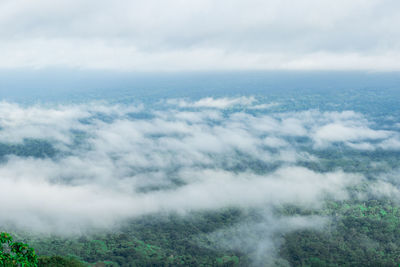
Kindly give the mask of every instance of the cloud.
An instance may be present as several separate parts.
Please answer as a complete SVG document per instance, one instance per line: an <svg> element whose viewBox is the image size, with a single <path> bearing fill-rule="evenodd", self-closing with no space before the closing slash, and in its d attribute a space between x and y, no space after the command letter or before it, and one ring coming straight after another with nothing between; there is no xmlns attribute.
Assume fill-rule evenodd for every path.
<svg viewBox="0 0 400 267"><path fill-rule="evenodd" d="M351 111L333 112L326 112L322 113L314 110L295 113L284 113L279 116L282 122L282 126L288 125L283 128L278 129L282 135L286 131L295 136L299 136L310 137L313 142L315 148L325 148L337 144L343 144L354 149L367 150L373 150L378 148L389 149L388 143L394 144L390 149L395 150L397 149L396 143L399 139L398 132L394 131L375 129L372 128L374 123L367 120L362 114Z"/></svg>
<svg viewBox="0 0 400 267"><path fill-rule="evenodd" d="M399 70L399 29L398 2L393 0L358 0L352 1L338 0L334 4L313 0L290 1L274 0L224 1L198 0L187 2L172 0L165 1L151 0L146 2L121 0L111 3L107 1L58 1L57 5L47 0L31 2L26 0L7 0L0 3L0 50L0 68L42 68L60 66L69 68L153 71L218 70L279 69Z"/></svg>
<svg viewBox="0 0 400 267"><path fill-rule="evenodd" d="M173 105L177 105L178 107L185 108L208 108L225 109L229 107L240 105L245 106L251 106L257 100L253 97L246 97L242 97L232 98L213 98L211 97L203 98L197 101L191 102L192 101L187 101L183 99L171 99L167 100L167 104ZM255 106L258 107L260 106Z"/></svg>
<svg viewBox="0 0 400 267"><path fill-rule="evenodd" d="M212 210L232 206L247 208L269 205L292 204L318 206L325 197L330 195L338 199L347 199L346 186L360 182L360 177L340 173L318 174L306 169L298 168L283 168L269 175L261 176L248 173L237 175L224 171L205 170L197 171L191 169L182 171L177 175L187 184L177 188L153 191L145 193L135 192L135 186L141 185L139 179L150 179L157 178L150 173L143 177L122 177L107 168L111 166L100 166L87 160L83 163L86 170L72 171L80 165L71 159L56 163L43 160L15 159L0 168L1 179L0 183L4 191L0 197L2 202L9 204L1 207L2 216L1 221L2 225L10 223L19 228L42 232L69 233L79 233L94 227L110 227L124 219L142 215L160 212L177 212L182 213L199 210ZM62 176L70 177L76 175L71 185L60 180L56 182L52 179ZM164 179L168 179L164 174L158 174ZM105 161L99 161L103 165Z"/></svg>
<svg viewBox="0 0 400 267"><path fill-rule="evenodd" d="M398 136L397 136L385 140L381 142L378 146L383 149L388 150L400 150L400 140Z"/></svg>
<svg viewBox="0 0 400 267"><path fill-rule="evenodd" d="M271 147L277 147L277 148L281 147L285 147L289 146L289 142L288 144L284 139L282 139L275 137L267 137L263 140L265 145Z"/></svg>
<svg viewBox="0 0 400 267"><path fill-rule="evenodd" d="M305 229L322 230L328 219L320 216L276 216L272 211L264 209L257 214L262 218L255 222L250 220L242 222L234 226L227 229L218 230L210 234L206 235L205 240L212 244L219 249L239 251L251 257L251 266L290 266L289 262L279 257L279 247L283 244L282 235L295 230Z"/></svg>
<svg viewBox="0 0 400 267"><path fill-rule="evenodd" d="M269 109L273 107L279 106L279 103L270 103L268 104L264 104L254 105L250 106L250 109L262 110L263 109Z"/></svg>
<svg viewBox="0 0 400 267"><path fill-rule="evenodd" d="M386 131L378 130L373 130L369 128L364 127L352 126L347 126L340 123L332 123L319 127L315 133L314 138L318 144L325 142L338 142L351 141L366 140L370 139L371 140L384 139L390 137L390 132Z"/></svg>
<svg viewBox="0 0 400 267"><path fill-rule="evenodd" d="M346 142L346 145L354 149L359 150L373 150L375 149L374 145L365 142L357 143Z"/></svg>
<svg viewBox="0 0 400 267"><path fill-rule="evenodd" d="M77 233L91 228L111 227L122 220L151 213L168 212L178 212L185 214L200 210L215 210L232 206L242 208L273 207L288 204L294 204L306 207L319 208L325 198L343 200L349 197L347 188L363 183L364 179L361 175L339 171L320 173L299 166L298 162L318 162L318 158L308 148L322 149L340 143L354 149L394 149L399 137L396 132L370 128L373 124L361 114L349 111L341 112L323 112L315 111L252 114L251 107L262 104L254 97L240 98L208 98L191 101L187 100L172 100L147 107L98 103L45 107L36 105L24 107L6 102L0 103L0 141L5 145L23 143L25 139L43 140L54 146L57 152L53 158L39 158L10 155L2 159L0 166L0 186L3 191L0 201L8 204L0 206L1 223L40 232ZM144 118L136 118L136 112L149 114Z"/></svg>

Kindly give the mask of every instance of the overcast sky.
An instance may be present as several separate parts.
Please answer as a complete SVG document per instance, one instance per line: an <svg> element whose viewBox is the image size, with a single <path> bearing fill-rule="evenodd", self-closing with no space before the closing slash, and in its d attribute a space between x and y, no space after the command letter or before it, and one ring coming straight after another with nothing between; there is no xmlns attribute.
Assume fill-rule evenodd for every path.
<svg viewBox="0 0 400 267"><path fill-rule="evenodd" d="M290 69L379 70L400 70L400 1L396 0L213 0L150 0L143 1L127 0L1 0L0 5L0 68L6 69L63 67L77 69L101 69L137 71L215 70Z"/></svg>

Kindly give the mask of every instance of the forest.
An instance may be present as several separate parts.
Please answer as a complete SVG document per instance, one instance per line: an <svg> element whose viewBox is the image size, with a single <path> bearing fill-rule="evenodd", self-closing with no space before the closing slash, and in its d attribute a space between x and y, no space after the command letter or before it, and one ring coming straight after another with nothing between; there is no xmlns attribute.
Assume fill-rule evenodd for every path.
<svg viewBox="0 0 400 267"><path fill-rule="evenodd" d="M13 184L30 190L15 191L20 195L3 193L3 201L13 201L15 210L6 210L11 219L3 218L1 232L8 232L21 247L34 249L37 266L295 266L398 266L400 262L400 202L397 194L400 153L396 146L398 124L373 106L367 115L351 111L303 111L290 111L308 107L300 95L295 101L273 106L271 111L253 109L253 101L266 101L250 97L216 99L210 98L196 102L162 102L151 109L131 109L126 106L69 106L63 109L33 108L3 104L0 109L15 110L21 114L32 112L44 116L56 114L47 121L21 118L21 125L4 122L4 137L0 142L0 174L11 181L3 185L13 191ZM210 110L206 107L190 107L205 103L228 105L221 110ZM51 202L35 199L54 190L54 207ZM325 129L343 130L346 139L340 139ZM34 201L32 210L22 194ZM110 192L130 195L120 199L116 194L106 195ZM72 191L64 197L64 188L83 191ZM12 248L3 245L2 255ZM214 184L213 175L224 182ZM32 198L32 188L40 192ZM116 206L106 206L115 199ZM313 97L308 96L306 100L313 103ZM219 138L218 143L212 143L213 138ZM21 139L8 139L11 135ZM213 198L209 202L203 195Z"/></svg>
<svg viewBox="0 0 400 267"><path fill-rule="evenodd" d="M251 265L253 256L251 250L247 254L237 251L218 248L205 247L201 242L207 242L204 234L235 224L244 216L250 216L236 209L230 209L213 213L193 214L194 218L189 220L175 216L170 216L162 219L153 217L144 218L127 223L118 233L112 232L72 238L49 237L45 238L32 236L23 238L15 234L15 236L29 243L38 253L38 266L246 266ZM326 216L333 218L328 225L319 231L311 230L305 230L289 232L283 236L284 241L279 250L280 259L273 263L277 266L397 266L400 260L400 220L400 206L388 200L384 201L371 200L362 203L354 202L329 202L322 211L301 210L297 207L284 207L278 212L283 216L298 214L307 215L321 212ZM203 236L203 240L199 241L199 236Z"/></svg>
<svg viewBox="0 0 400 267"><path fill-rule="evenodd" d="M254 265L253 259L260 256L250 249L243 251L216 246L209 234L221 229L225 229L244 221L258 221L260 214L255 210L231 207L215 211L193 212L189 215L171 214L155 214L127 220L116 230L103 230L85 234L65 237L54 235L43 236L21 231L12 233L15 239L29 244L38 253L38 266L250 266ZM283 205L274 209L274 215L284 219L295 216L322 216L330 219L321 229L304 229L275 234L273 238L281 239L277 257L272 264L276 266L398 266L400 259L400 204L390 199L375 199L371 197L362 201L355 199L341 201L327 200L322 208L312 210L294 205ZM335 150L320 152L321 162L317 165L307 166L325 172L340 167L372 175L365 162L374 156L389 163L385 168L392 168L399 163L400 154L380 152L376 153L348 151L342 153L353 154L345 159ZM5 156L12 153L24 156L49 157L56 153L52 146L45 142L26 140L22 145L14 146L1 145L1 154ZM262 234L254 238L256 243L263 240ZM353 193L365 190L361 187L353 188ZM265 166L253 165L254 170L267 167ZM262 256L257 264L264 265ZM231 230L230 235L241 235Z"/></svg>
<svg viewBox="0 0 400 267"><path fill-rule="evenodd" d="M84 0L0 0L0 267L343 267L400 267L400 0L236 0Z"/></svg>

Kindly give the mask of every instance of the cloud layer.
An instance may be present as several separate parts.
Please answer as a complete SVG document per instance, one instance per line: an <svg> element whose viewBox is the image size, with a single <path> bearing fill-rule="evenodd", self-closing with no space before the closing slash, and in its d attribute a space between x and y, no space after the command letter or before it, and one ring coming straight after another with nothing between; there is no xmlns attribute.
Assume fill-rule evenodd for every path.
<svg viewBox="0 0 400 267"><path fill-rule="evenodd" d="M309 207L319 207L325 198L340 199L348 198L347 188L364 182L362 175L338 171L319 173L299 166L298 162L314 162L319 160L309 149L322 150L339 144L350 149L366 150L395 150L400 148L389 144L399 142L399 134L394 131L375 129L373 124L362 115L351 111L331 112L308 111L295 113L253 113L254 107L271 105L267 103L260 103L253 97L213 99L207 98L194 101L179 99L168 100L150 108L143 106L114 105L97 103L48 107L34 106L23 107L15 104L4 102L0 104L0 142L4 144L23 144L27 139L42 140L51 143L58 152L53 158L39 158L8 155L0 165L0 187L3 191L0 201L8 205L0 205L1 224L11 224L24 229L55 232L80 232L92 227L110 227L125 219L150 213L173 212L185 213L198 210L213 210L226 207L271 207L287 204L293 204Z"/></svg>
<svg viewBox="0 0 400 267"><path fill-rule="evenodd" d="M28 68L59 67L93 69L138 70L152 71L160 70L303 69L338 69L399 70L399 13L400 7L398 2L393 0L363 0L349 1L339 0L334 2L311 0L291 1L285 0L251 1L185 1L171 0L165 1L151 0L146 2L121 0L116 2L103 1L57 1L41 0L34 3L26 0L7 0L0 3L0 68Z"/></svg>

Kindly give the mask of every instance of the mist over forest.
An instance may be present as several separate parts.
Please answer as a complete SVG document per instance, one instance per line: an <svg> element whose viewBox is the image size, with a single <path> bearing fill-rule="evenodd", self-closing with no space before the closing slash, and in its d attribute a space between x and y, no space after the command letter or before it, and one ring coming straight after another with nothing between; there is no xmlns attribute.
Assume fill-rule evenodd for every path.
<svg viewBox="0 0 400 267"><path fill-rule="evenodd" d="M400 266L400 26L400 0L218 0L116 0L0 0L0 267L170 267L180 266L247 267L279 267Z"/></svg>
<svg viewBox="0 0 400 267"><path fill-rule="evenodd" d="M24 101L10 99L0 102L0 186L2 190L0 210L0 224L2 229L31 244L40 255L63 257L78 264L104 264L108 266L173 266L177 265L252 266L295 266L380 265L393 266L397 265L400 246L398 227L400 211L399 185L400 133L399 108L394 104L399 98L391 83L383 83L383 88L343 88L330 91L334 97L326 98L323 82L318 89L296 89L290 85L279 91L257 89L233 93L225 85L214 90L214 94L194 88L191 96L165 96L163 90L149 100L142 91L115 90L110 98L107 94L90 97L90 89L79 102L74 97L44 102L32 101L36 97L27 95ZM251 73L242 75L244 85L249 75L263 76ZM194 80L210 74L195 74Z"/></svg>

